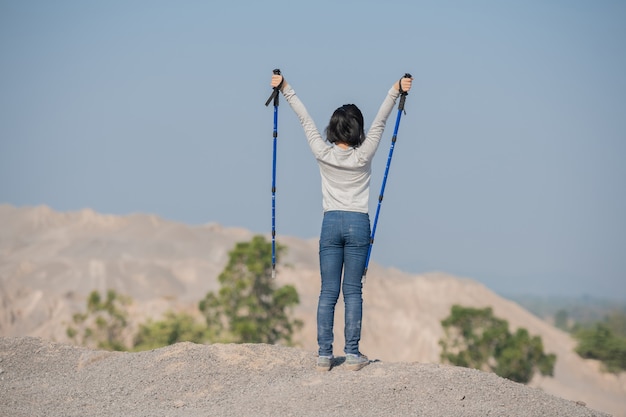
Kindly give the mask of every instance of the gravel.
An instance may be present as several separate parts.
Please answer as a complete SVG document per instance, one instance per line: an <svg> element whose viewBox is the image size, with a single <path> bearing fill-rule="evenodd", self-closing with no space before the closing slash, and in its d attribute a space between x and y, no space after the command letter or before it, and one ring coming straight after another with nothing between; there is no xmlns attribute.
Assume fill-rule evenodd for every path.
<svg viewBox="0 0 626 417"><path fill-rule="evenodd" d="M109 352L55 343L37 338L0 338L0 416L25 417L42 416L152 416L238 416L462 416L466 417L505 416L609 416L588 408L583 403L566 400L485 372L464 368L434 364L381 362L376 360L358 372L347 371L343 365L344 358L338 357L331 372L315 372L315 354L302 349L262 344L224 344L202 345L185 342L150 351L134 353Z"/></svg>

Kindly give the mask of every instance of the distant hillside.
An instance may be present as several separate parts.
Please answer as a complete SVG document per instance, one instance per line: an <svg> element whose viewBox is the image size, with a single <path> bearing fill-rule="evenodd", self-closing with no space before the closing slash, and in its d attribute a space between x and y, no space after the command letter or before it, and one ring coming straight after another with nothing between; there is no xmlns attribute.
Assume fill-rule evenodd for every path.
<svg viewBox="0 0 626 417"><path fill-rule="evenodd" d="M586 296L574 297L541 296L533 295L520 295L507 297L516 302L540 318L550 320L561 310L566 311L570 319L577 323L586 324L602 321L608 315L616 310L626 312L626 301L615 300ZM623 294L616 294L617 297Z"/></svg>
<svg viewBox="0 0 626 417"><path fill-rule="evenodd" d="M60 213L45 207L18 208L0 204L0 309L0 336L35 336L66 343L65 330L73 314L84 309L87 294L94 289L102 291L111 288L134 299L132 310L133 325L150 318L157 318L169 308L193 310L206 292L217 288L217 277L226 264L229 252L236 242L249 240L253 233L242 229L227 229L218 225L190 226L165 220L156 216L139 214L124 216L102 215L87 209L78 212ZM546 352L558 355L554 378L535 377L531 385L559 397L587 403L590 407L626 417L626 376L617 377L599 372L597 362L581 360L572 350L575 344L569 335L541 320L512 301L504 299L477 282L437 272L413 275L394 269L384 269L374 263L370 267L364 290L365 300L362 349L369 357L391 362L438 363L440 350L438 342L444 333L439 322L448 315L453 304L478 307L491 306L496 316L506 319L512 328L526 327L532 335L541 335ZM278 236L279 242L287 246L288 252L278 267L277 282L295 284L302 302L295 312L306 323L298 338L301 348L311 352L316 351L315 330L315 313L319 288L317 241ZM343 335L343 309L340 304L337 314L335 354L341 356Z"/></svg>

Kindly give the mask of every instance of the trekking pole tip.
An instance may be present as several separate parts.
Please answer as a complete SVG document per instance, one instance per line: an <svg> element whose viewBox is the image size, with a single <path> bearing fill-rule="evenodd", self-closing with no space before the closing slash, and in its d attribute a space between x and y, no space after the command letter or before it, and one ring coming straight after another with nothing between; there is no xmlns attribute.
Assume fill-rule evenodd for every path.
<svg viewBox="0 0 626 417"><path fill-rule="evenodd" d="M276 278L276 273L275 269L273 269L271 274L271 278L274 279Z"/></svg>

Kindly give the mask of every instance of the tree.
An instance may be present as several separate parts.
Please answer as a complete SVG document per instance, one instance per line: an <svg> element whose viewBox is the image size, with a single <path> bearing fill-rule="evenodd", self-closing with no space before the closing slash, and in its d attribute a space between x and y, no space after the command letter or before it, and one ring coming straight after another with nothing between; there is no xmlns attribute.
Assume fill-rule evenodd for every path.
<svg viewBox="0 0 626 417"><path fill-rule="evenodd" d="M619 337L626 338L626 308L624 311L615 309L609 313L604 320L611 331L614 335Z"/></svg>
<svg viewBox="0 0 626 417"><path fill-rule="evenodd" d="M626 370L626 338L615 335L608 323L599 322L592 328L583 328L577 331L574 335L578 340L578 344L575 350L581 357L589 359L594 359L602 361L607 371L617 373Z"/></svg>
<svg viewBox="0 0 626 417"><path fill-rule="evenodd" d="M137 333L134 338L134 345L133 350L137 351L154 349L184 341L198 343L203 343L210 339L206 325L203 323L198 323L194 317L189 314L170 311L165 314L164 319L159 321L149 321L145 324L141 324Z"/></svg>
<svg viewBox="0 0 626 417"><path fill-rule="evenodd" d="M509 332L507 321L494 316L491 307L479 309L454 305L451 310L451 315L442 321L446 337L439 342L442 347L441 360L445 362L460 366L495 372L500 376L517 382L528 383L537 369L544 375L552 375L556 358L554 354L545 355L541 339L539 336L531 337L526 329L519 328L514 335Z"/></svg>
<svg viewBox="0 0 626 417"><path fill-rule="evenodd" d="M289 284L275 289L275 281L271 277L272 258L271 253L271 243L267 242L263 236L255 236L251 241L238 243L229 254L229 261L223 272L218 277L220 288L218 293L209 292L198 306L205 316L209 329L216 334L218 341L241 343L267 343L272 344L282 342L291 345L294 331L302 327L302 322L289 317L288 311L300 302L296 288ZM276 253L277 259L286 248L282 246L277 244Z"/></svg>
<svg viewBox="0 0 626 417"><path fill-rule="evenodd" d="M70 338L81 344L89 346L95 346L103 349L119 351L127 350L124 340L123 333L126 327L128 314L126 309L132 300L128 297L119 295L115 290L108 290L104 301L100 296L99 292L94 290L89 294L87 302L87 311L84 313L78 313L73 316L73 321L79 328L68 327L66 332Z"/></svg>

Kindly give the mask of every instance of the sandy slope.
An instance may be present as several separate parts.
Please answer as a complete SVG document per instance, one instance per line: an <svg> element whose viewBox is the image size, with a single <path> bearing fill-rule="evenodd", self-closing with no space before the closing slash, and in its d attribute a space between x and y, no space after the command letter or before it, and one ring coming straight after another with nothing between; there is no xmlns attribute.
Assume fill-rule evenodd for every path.
<svg viewBox="0 0 626 417"><path fill-rule="evenodd" d="M357 372L344 370L340 357L331 372L317 373L311 365L316 358L310 352L294 348L258 344L209 346L183 343L152 351L137 353L117 353L96 351L29 338L0 338L0 415L18 417L45 416L91 416L95 417L116 416L238 416L451 416L482 417L490 415L505 416L529 416L598 417L606 415L577 403L549 395L540 390L497 377L493 374L462 368L431 364L375 362Z"/></svg>

